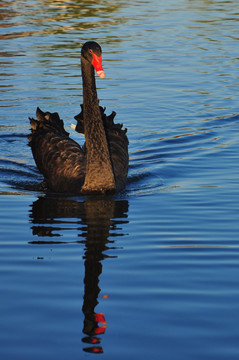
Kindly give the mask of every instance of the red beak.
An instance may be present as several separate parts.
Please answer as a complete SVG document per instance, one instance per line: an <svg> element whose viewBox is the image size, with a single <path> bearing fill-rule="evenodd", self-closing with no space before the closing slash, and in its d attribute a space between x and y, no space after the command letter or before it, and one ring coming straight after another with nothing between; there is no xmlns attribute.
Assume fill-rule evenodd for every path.
<svg viewBox="0 0 239 360"><path fill-rule="evenodd" d="M92 54L93 57L92 64L94 67L96 72L100 78L104 78L105 77L105 73L102 66L102 55L99 57L93 53Z"/></svg>

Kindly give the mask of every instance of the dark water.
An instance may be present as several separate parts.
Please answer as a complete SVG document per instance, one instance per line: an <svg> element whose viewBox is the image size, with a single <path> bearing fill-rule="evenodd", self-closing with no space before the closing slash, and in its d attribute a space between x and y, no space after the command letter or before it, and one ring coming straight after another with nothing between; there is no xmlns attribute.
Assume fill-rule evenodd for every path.
<svg viewBox="0 0 239 360"><path fill-rule="evenodd" d="M3 0L0 4L0 222L1 229L0 242L0 358L4 360L33 359L77 359L97 357L107 359L238 359L239 355L239 228L238 213L239 191L239 147L238 143L239 121L239 66L238 45L239 6L237 1L203 0L95 1ZM102 44L105 80L97 79L98 94L102 105L117 113L117 120L127 126L130 143L130 164L128 184L123 192L114 197L83 198L45 194L39 185L42 179L34 164L26 136L29 131L28 117L34 115L37 105L46 110L59 112L72 136L77 139L70 125L82 102L80 51L82 43L92 38Z"/></svg>

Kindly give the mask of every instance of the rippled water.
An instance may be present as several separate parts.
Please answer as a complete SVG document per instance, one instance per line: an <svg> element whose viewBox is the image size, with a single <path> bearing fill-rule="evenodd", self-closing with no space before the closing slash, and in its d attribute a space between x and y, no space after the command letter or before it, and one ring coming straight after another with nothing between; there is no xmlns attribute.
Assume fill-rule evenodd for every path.
<svg viewBox="0 0 239 360"><path fill-rule="evenodd" d="M0 279L1 283L0 330L0 358L5 360L32 359L79 359L83 358L126 359L238 359L239 353L238 337L239 283L239 240L238 201L239 197L238 134L239 129L238 34L239 9L237 1L203 0L96 1L60 0L3 0L0 4L0 209ZM129 179L126 189L115 197L100 197L92 198L59 196L41 191L42 177L36 169L27 140L29 129L28 117L34 115L37 106L50 111L58 111L72 137L78 138L69 127L82 102L80 47L89 38L98 41L103 49L103 60L106 78L97 80L98 93L102 106L117 113L116 119L128 128L130 159Z"/></svg>

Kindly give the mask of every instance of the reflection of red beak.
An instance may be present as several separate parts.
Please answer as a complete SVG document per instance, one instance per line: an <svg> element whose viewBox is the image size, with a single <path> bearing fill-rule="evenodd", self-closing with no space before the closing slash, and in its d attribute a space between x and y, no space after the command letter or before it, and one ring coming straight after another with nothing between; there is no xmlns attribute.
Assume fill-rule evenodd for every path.
<svg viewBox="0 0 239 360"><path fill-rule="evenodd" d="M103 348L101 347L95 347L92 349L92 353L103 353Z"/></svg>
<svg viewBox="0 0 239 360"><path fill-rule="evenodd" d="M94 330L94 334L97 335L104 334L106 329L106 326L104 325L99 327L98 327Z"/></svg>
<svg viewBox="0 0 239 360"><path fill-rule="evenodd" d="M91 339L90 343L93 344L99 344L100 343L100 339L96 337L91 337L93 338L89 338Z"/></svg>
<svg viewBox="0 0 239 360"><path fill-rule="evenodd" d="M103 353L103 348L100 346L96 346L98 347L94 347L84 348L83 350L89 353Z"/></svg>
<svg viewBox="0 0 239 360"><path fill-rule="evenodd" d="M105 73L102 66L102 54L99 58L96 54L92 53L93 58L92 63L92 64L94 67L96 72L100 78L104 78L105 77Z"/></svg>
<svg viewBox="0 0 239 360"><path fill-rule="evenodd" d="M105 321L104 313L96 313L94 314L95 318L96 321L101 323L106 324L106 319Z"/></svg>
<svg viewBox="0 0 239 360"><path fill-rule="evenodd" d="M107 324L103 313L96 313L95 314L94 313L95 319L97 323L101 323L103 324L102 326L98 326L94 331L95 336L97 333L98 335L101 334L105 333L106 327L107 329Z"/></svg>

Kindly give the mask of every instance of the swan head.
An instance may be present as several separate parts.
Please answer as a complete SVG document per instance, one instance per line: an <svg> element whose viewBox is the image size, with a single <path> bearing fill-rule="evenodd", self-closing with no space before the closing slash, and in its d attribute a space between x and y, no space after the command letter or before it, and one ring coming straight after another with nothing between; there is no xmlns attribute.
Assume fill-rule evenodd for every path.
<svg viewBox="0 0 239 360"><path fill-rule="evenodd" d="M81 56L86 60L92 64L96 72L100 78L104 78L105 77L105 73L102 66L102 52L101 48L99 44L93 41L87 41L83 46L81 50Z"/></svg>

